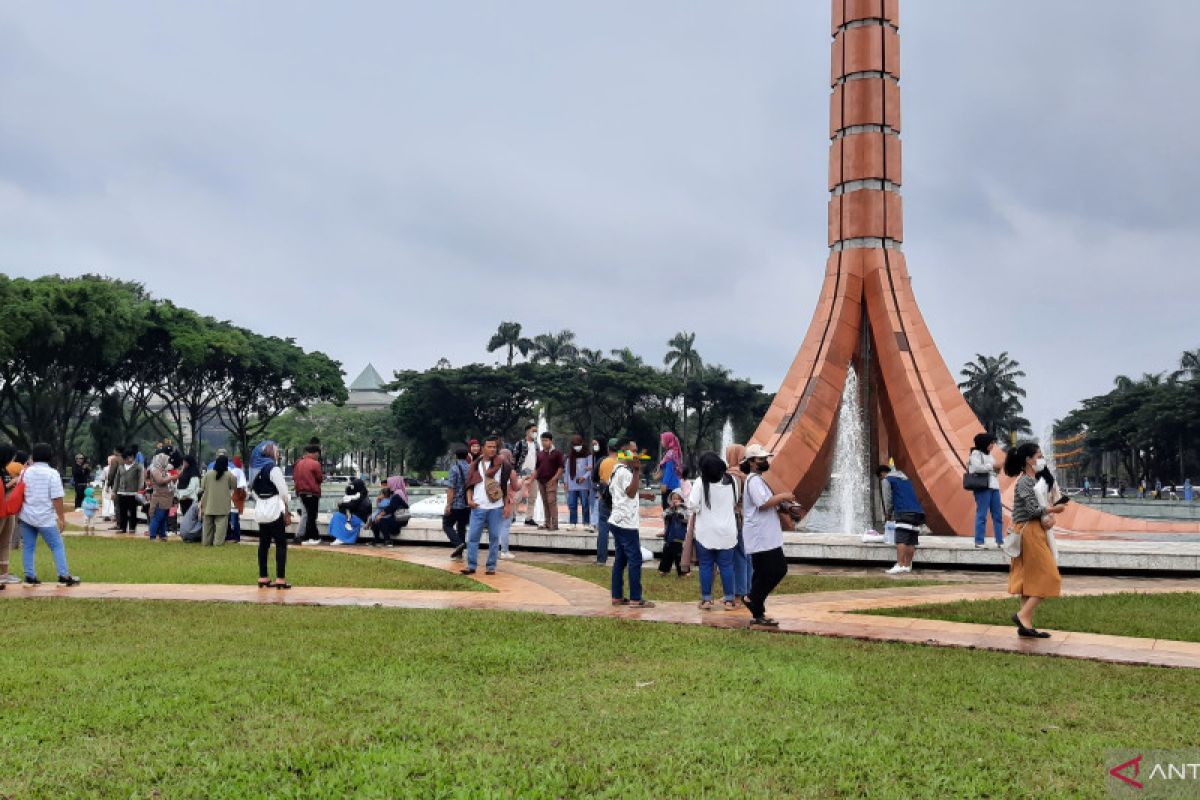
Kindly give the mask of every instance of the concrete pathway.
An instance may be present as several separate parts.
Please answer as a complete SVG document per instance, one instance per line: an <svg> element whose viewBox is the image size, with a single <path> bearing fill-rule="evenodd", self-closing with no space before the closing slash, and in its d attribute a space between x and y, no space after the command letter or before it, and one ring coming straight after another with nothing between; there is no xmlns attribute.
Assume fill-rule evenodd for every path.
<svg viewBox="0 0 1200 800"><path fill-rule="evenodd" d="M695 603L661 602L652 610L611 606L608 589L577 578L517 561L504 561L493 577L477 572L474 579L496 591L472 592L316 587L298 587L284 591L246 586L175 584L115 584L87 583L69 589L46 583L38 587L12 586L0 593L0 600L49 597L242 602L278 605L366 606L439 609L458 608L521 611L567 616L599 617L728 628L749 628L751 621L748 611L700 611ZM926 587L910 586L867 590L772 596L767 612L780 621L778 632L1069 657L1125 664L1200 668L1200 643L1057 631L1047 640L1020 639L1012 627L859 614L855 611L964 600L1007 598L1003 584L991 581ZM1067 578L1064 593L1084 595L1123 592L1198 592L1200 588L1196 580L1081 578ZM455 572L463 562L448 560L444 551L416 546L389 550L351 547L327 550L342 556L392 559Z"/></svg>

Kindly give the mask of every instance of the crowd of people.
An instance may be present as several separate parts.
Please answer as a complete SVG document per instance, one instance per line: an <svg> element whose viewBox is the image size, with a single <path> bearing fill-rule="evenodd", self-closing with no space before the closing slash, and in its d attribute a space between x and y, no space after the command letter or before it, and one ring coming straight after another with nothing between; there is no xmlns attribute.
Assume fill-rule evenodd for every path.
<svg viewBox="0 0 1200 800"><path fill-rule="evenodd" d="M553 434L530 424L511 448L496 434L455 447L448 475L442 526L464 575L476 574L484 529L489 536L484 572L494 575L500 559L510 559L509 536L514 520L547 531L558 531L558 496L565 492L569 528L596 533L596 564L606 565L612 543L611 596L613 606L647 608L655 605L642 594L642 500L661 502L663 547L657 570L663 575L689 576L696 565L699 571L698 603L702 610L749 608L757 625L777 625L766 613L766 599L787 573L782 534L798 514L793 494L772 491L765 478L773 455L759 445L729 445L723 456L708 451L699 455L696 475L686 467L679 441L671 431L660 434L660 457L649 475L651 456L634 441L612 437L604 444L574 434L565 453L556 448ZM289 488L275 442L263 441L250 453L248 468L221 449L207 466L161 442L147 464L136 446L117 449L96 473L81 455L71 467L76 507L83 513L88 534L99 518L114 518L113 532L134 534L144 511L150 541L162 541L176 528L184 539L215 547L240 538L240 520L251 498L258 532L259 587L287 589L287 546L320 544L318 516L324 476L320 444L314 439L293 466L293 488ZM1036 443L1022 443L998 455L996 437L981 432L969 452L964 484L975 496L974 547L985 548L990 520L993 542L1011 557L1009 591L1022 599L1014 620L1020 636L1045 638L1032 619L1039 603L1062 592L1053 529L1067 502ZM0 512L0 588L23 580L10 573L10 550L23 549L24 582L38 584L33 553L39 537L50 549L60 584L73 587L81 580L70 573L61 532L65 529L64 486L48 445L36 444L28 454L0 444L5 496ZM349 480L327 528L334 546L358 543L361 532L370 531L376 544L391 547L409 520L408 485L398 474L381 483L375 503L364 479ZM925 514L910 478L892 464L877 468L883 510L898 553L890 574L910 572ZM1006 536L998 471L1017 479L1010 524ZM303 510L294 538L288 536L293 491ZM269 571L272 546L275 550L273 578ZM713 593L719 577L721 595Z"/></svg>

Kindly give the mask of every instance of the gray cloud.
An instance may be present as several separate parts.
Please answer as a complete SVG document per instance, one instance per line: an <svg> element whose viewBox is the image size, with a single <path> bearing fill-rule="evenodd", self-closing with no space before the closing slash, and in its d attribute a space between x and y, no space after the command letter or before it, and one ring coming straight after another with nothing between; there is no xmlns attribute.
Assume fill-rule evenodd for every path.
<svg viewBox="0 0 1200 800"><path fill-rule="evenodd" d="M491 359L482 347L500 319L519 319L530 333L570 327L592 348L632 347L657 362L676 329L696 330L702 354L774 389L804 336L824 271L829 37L826 3L679 1L658 3L259 3L42 3L0 12L0 269L13 274L96 271L145 282L155 294L330 352L354 374L369 360L382 370ZM1189 40L1200 12L1182 3L1007 3L905 3L903 28L906 249L918 299L953 371L976 352L1007 350L1028 367L1031 414L1039 426L1110 385L1114 373L1167 369L1183 347L1196 346L1189 253L1195 252L1196 108L1188 90L1200 56Z"/></svg>

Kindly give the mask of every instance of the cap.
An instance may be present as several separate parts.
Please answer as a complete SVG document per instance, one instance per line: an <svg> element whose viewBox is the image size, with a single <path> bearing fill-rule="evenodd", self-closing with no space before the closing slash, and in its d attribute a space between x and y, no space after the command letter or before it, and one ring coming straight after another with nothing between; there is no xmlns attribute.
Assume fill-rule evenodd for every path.
<svg viewBox="0 0 1200 800"><path fill-rule="evenodd" d="M613 450L618 450L620 443L620 439L613 437L607 440L607 445L608 449Z"/></svg>
<svg viewBox="0 0 1200 800"><path fill-rule="evenodd" d="M772 458L774 454L766 450L762 445L756 444L751 444L746 447L743 457L744 459L761 458Z"/></svg>

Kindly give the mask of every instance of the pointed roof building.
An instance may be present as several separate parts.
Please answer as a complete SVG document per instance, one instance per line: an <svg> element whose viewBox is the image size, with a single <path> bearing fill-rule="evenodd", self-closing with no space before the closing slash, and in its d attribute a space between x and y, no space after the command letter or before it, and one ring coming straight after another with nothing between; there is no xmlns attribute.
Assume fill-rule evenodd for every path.
<svg viewBox="0 0 1200 800"><path fill-rule="evenodd" d="M359 410L382 410L390 407L393 397L385 388L385 383L372 364L368 364L355 380L349 385L349 394L346 405Z"/></svg>

